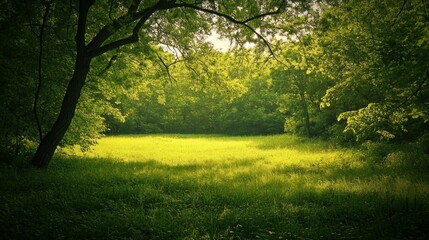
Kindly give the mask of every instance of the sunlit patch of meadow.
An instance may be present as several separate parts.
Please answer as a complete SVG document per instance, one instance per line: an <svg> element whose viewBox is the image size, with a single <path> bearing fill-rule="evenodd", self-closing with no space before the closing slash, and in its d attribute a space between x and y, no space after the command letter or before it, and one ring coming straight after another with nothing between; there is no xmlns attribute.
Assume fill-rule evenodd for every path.
<svg viewBox="0 0 429 240"><path fill-rule="evenodd" d="M421 155L410 157L410 152L398 151L377 155L372 145L370 150L355 148L345 149L317 139L304 139L287 135L238 137L202 135L135 135L105 137L88 152L81 152L77 149L64 150L74 153L74 157L57 157L48 171L44 173L32 173L22 176L9 172L1 178L5 182L13 182L14 189L9 189L8 208L19 207L20 201L41 204L48 199L55 214L59 214L57 221L70 227L65 230L60 228L49 234L41 232L39 237L57 238L66 235L78 238L180 239L423 239L429 236L427 225L429 218L429 165L427 156ZM29 186L33 188L31 195L11 194ZM75 233L82 225L89 229L81 235ZM25 220L34 215L30 212L20 213ZM54 214L47 210L46 217ZM11 230L17 236L23 236Z"/></svg>

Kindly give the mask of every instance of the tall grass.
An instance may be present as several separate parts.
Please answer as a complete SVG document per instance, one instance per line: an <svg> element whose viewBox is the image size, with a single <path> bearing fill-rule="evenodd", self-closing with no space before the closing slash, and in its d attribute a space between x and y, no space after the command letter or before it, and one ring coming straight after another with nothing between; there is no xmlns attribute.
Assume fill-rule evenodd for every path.
<svg viewBox="0 0 429 240"><path fill-rule="evenodd" d="M0 218L0 239L429 239L429 157L414 150L412 146L395 147L367 144L364 149L345 149L317 140L308 140L286 135L257 137L232 137L201 135L142 135L105 137L90 152L82 153L75 149L66 150L74 157L57 155L48 171L2 166L0 170Z"/></svg>

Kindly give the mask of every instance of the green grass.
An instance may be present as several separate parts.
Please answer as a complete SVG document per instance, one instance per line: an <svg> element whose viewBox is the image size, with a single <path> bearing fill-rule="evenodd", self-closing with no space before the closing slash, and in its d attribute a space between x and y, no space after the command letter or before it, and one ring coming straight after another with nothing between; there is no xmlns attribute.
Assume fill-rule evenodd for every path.
<svg viewBox="0 0 429 240"><path fill-rule="evenodd" d="M47 171L11 166L0 166L0 239L429 239L429 158L411 145L393 147L367 143L364 149L345 149L317 140L308 140L285 135L257 137L232 137L201 135L138 135L105 137L90 152L82 153L76 150L64 150L74 157L58 154Z"/></svg>

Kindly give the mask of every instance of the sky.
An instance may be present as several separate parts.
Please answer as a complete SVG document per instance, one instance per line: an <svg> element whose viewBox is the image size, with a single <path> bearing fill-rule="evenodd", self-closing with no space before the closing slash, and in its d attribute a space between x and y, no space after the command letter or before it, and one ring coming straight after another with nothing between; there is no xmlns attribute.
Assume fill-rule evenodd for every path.
<svg viewBox="0 0 429 240"><path fill-rule="evenodd" d="M221 39L219 34L212 30L211 35L209 35L206 39L207 41L213 44L215 49L221 51L225 52L231 47L231 43L230 40L226 39Z"/></svg>

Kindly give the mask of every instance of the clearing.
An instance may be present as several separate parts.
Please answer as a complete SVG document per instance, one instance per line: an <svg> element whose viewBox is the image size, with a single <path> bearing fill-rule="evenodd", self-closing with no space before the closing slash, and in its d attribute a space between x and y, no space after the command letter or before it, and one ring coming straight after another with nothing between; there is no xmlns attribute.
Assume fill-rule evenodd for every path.
<svg viewBox="0 0 429 240"><path fill-rule="evenodd" d="M412 150L412 145L396 149L367 143L364 148L345 149L319 140L311 140L285 135L270 136L234 137L211 135L134 135L105 137L91 151L83 153L77 150L65 150L74 153L73 158L58 154L47 171L29 168L1 166L0 171L0 239L7 239L427 239L429 235L429 163L428 156Z"/></svg>

